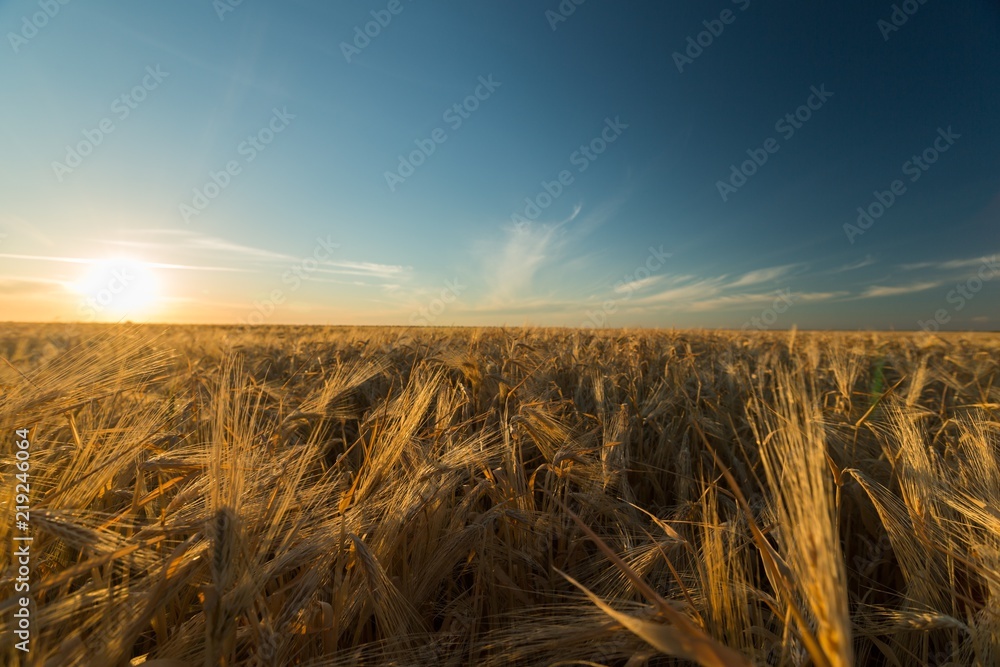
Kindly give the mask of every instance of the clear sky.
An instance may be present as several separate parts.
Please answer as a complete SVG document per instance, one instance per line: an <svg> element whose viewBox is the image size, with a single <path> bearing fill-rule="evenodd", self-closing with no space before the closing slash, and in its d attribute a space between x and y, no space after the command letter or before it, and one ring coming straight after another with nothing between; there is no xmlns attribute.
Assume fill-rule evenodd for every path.
<svg viewBox="0 0 1000 667"><path fill-rule="evenodd" d="M230 0L121 3L104 0L1 0L0 320L521 325L886 329L1000 329L1000 5L990 0L802 3L729 0L686 2L383 0Z"/></svg>

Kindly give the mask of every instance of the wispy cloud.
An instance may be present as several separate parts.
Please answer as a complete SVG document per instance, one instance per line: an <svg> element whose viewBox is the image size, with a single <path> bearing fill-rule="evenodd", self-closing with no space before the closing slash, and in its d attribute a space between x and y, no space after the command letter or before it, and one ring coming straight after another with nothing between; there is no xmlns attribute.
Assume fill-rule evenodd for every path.
<svg viewBox="0 0 1000 667"><path fill-rule="evenodd" d="M361 287L371 287L378 286L375 284L357 280L341 280L329 278L323 278L312 276L305 276L303 279L309 282L313 282L331 284L351 285Z"/></svg>
<svg viewBox="0 0 1000 667"><path fill-rule="evenodd" d="M636 300L635 303L647 305L662 305L666 304L678 306L714 297L720 294L726 287L725 278L711 278L707 279L695 279L687 284L674 287Z"/></svg>
<svg viewBox="0 0 1000 667"><path fill-rule="evenodd" d="M408 267L367 262L340 261L324 262L324 266L315 271L321 273L340 275L350 275L374 277L384 279L397 278L408 269Z"/></svg>
<svg viewBox="0 0 1000 667"><path fill-rule="evenodd" d="M899 266L904 270L938 270L943 271L954 270L978 267L982 265L985 259L991 257L995 257L996 253L991 253L988 255L984 255L973 258L942 261L933 261L904 264Z"/></svg>
<svg viewBox="0 0 1000 667"><path fill-rule="evenodd" d="M67 257L49 256L21 254L5 253L0 253L0 257L9 259L13 259L35 261L44 261L64 263L87 264L94 262L95 260L91 259Z"/></svg>
<svg viewBox="0 0 1000 667"><path fill-rule="evenodd" d="M875 264L876 260L870 255L862 259L854 262L843 265L829 272L832 274L837 274L851 271Z"/></svg>
<svg viewBox="0 0 1000 667"><path fill-rule="evenodd" d="M664 280L664 276L660 275L654 275L645 278L618 285L614 288L614 292L621 294L632 294L643 290Z"/></svg>
<svg viewBox="0 0 1000 667"><path fill-rule="evenodd" d="M760 293L750 293L722 296L716 298L699 301L690 305L689 310L693 312L704 312L719 309L738 309L750 306L773 303L779 296L777 290ZM795 304L827 301L847 297L850 293L846 291L834 291L830 292L789 292L789 297Z"/></svg>
<svg viewBox="0 0 1000 667"><path fill-rule="evenodd" d="M136 236L145 240L123 239L114 239L102 240L103 244L122 247L142 248L172 253L191 251L220 259L268 261L294 261L294 257L287 254L237 243L222 238L210 236L187 230L159 229L147 229L145 230L125 230L123 234Z"/></svg>
<svg viewBox="0 0 1000 667"><path fill-rule="evenodd" d="M189 247L208 250L256 259L279 261L295 260L293 256L235 243L218 238L203 236L197 236L190 239Z"/></svg>
<svg viewBox="0 0 1000 667"><path fill-rule="evenodd" d="M930 282L922 282L899 286L872 286L868 288L861 294L859 298L875 298L900 295L930 290L945 283L942 281L934 281Z"/></svg>
<svg viewBox="0 0 1000 667"><path fill-rule="evenodd" d="M591 210L576 223L576 232L582 236L588 235L614 218L622 207L632 198L632 188L626 188ZM575 220L580 214L582 210L582 204L578 204L575 208L570 220Z"/></svg>
<svg viewBox="0 0 1000 667"><path fill-rule="evenodd" d="M710 299L725 297L732 303L759 295L759 286L774 282L790 270L790 265L754 270L735 279L727 275L711 277L701 277L690 275L668 276L666 280L671 286L670 288L637 300L636 303L647 304L668 305L679 308L687 308ZM756 285L758 289L747 291L739 289Z"/></svg>
<svg viewBox="0 0 1000 667"><path fill-rule="evenodd" d="M211 267L198 267L207 270L245 271L249 269L236 267L286 267L303 259L290 254L251 246L188 230L162 229L146 229L142 230L124 230L122 234L133 235L134 239L120 239L104 240L104 244L122 247L141 248L162 255L192 259L204 259L216 265L226 265L233 268ZM344 260L326 260L320 266L310 271L306 278L316 282L325 282L318 274L341 276L353 276L383 280L404 278L410 267L372 262ZM190 264L146 263L150 266L164 268L192 268ZM342 284L366 285L360 281L349 281Z"/></svg>
<svg viewBox="0 0 1000 667"><path fill-rule="evenodd" d="M789 264L780 266L757 269L735 277L727 275L708 277L689 275L664 276L662 281L668 285L667 289L632 300L627 307L648 311L704 312L717 309L726 310L740 309L773 301L779 289L790 289L784 279L795 269L804 268L803 264ZM848 291L813 291L794 293L795 302L816 302L849 297Z"/></svg>
<svg viewBox="0 0 1000 667"><path fill-rule="evenodd" d="M793 264L761 269L752 271L744 275L728 286L734 288L771 282L785 275L797 266Z"/></svg>
<svg viewBox="0 0 1000 667"><path fill-rule="evenodd" d="M570 215L564 220L560 221L559 225L567 224L574 221L578 217L582 210L582 204L579 203L575 205L573 210Z"/></svg>
<svg viewBox="0 0 1000 667"><path fill-rule="evenodd" d="M0 253L0 258L4 258L33 261L43 261L60 263L83 264L95 264L105 260L98 258L90 258L31 255L23 254ZM171 269L178 270L231 272L248 272L248 269L229 267L189 265L136 260L137 263L149 268Z"/></svg>
<svg viewBox="0 0 1000 667"><path fill-rule="evenodd" d="M537 225L512 227L504 230L505 237L499 250L494 254L488 253L484 260L485 279L490 291L486 301L493 306L510 303L516 300L523 300L531 297L536 274L558 251L561 235L558 231L562 225L553 226Z"/></svg>
<svg viewBox="0 0 1000 667"><path fill-rule="evenodd" d="M513 316L537 314L542 315L560 313L575 313L588 305L577 300L553 298L542 296L520 299L515 302L503 303L490 303L474 304L464 308L464 314L485 315L508 315Z"/></svg>

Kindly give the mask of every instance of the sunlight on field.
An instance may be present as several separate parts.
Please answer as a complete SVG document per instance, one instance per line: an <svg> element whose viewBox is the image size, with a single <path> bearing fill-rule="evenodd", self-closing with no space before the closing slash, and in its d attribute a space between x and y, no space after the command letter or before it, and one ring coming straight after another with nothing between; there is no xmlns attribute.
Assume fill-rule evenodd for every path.
<svg viewBox="0 0 1000 667"><path fill-rule="evenodd" d="M0 330L3 448L3 508L15 505L12 434L30 430L33 659L39 664L288 665L649 665L698 663L704 665L996 664L1000 642L1000 386L1000 335L867 334L280 327L249 328L6 324ZM10 578L14 524L0 521L0 569ZM10 613L0 616L0 661L14 657ZM15 609L18 594L9 593L0 608Z"/></svg>

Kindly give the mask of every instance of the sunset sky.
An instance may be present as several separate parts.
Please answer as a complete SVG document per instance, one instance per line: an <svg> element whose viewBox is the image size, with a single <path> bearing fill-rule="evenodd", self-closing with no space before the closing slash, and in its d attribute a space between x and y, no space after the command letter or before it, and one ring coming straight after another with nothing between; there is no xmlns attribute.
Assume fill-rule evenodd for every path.
<svg viewBox="0 0 1000 667"><path fill-rule="evenodd" d="M866 329L1000 329L1000 4L987 0L958 3L882 2L599 2L242 0L120 3L103 0L1 0L0 320L7 321L149 321L175 323L433 324Z"/></svg>

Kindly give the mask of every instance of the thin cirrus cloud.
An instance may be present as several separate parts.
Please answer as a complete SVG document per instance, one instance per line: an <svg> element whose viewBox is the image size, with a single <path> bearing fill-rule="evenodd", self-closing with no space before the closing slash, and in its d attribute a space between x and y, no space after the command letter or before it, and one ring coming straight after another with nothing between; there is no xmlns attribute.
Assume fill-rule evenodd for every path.
<svg viewBox="0 0 1000 667"><path fill-rule="evenodd" d="M48 262L78 264L94 264L102 261L94 258L59 256L50 256L8 253L0 253L0 258L23 260L38 262ZM233 267L191 265L174 263L145 261L139 261L139 263L149 268L198 271L242 272L247 270Z"/></svg>
<svg viewBox="0 0 1000 667"><path fill-rule="evenodd" d="M185 230L161 229L149 229L132 232L137 236L148 240L110 240L103 242L109 245L142 248L177 257L208 259L224 267L199 267L206 269L226 270L225 265L250 265L261 267L260 271L277 270L266 268L275 264L291 265L303 261L303 257L259 248ZM358 276L380 279L398 277L407 271L408 267L370 262L342 260L324 261L321 266L309 271L305 278L325 282L315 274L324 274ZM244 270L231 266L227 270Z"/></svg>
<svg viewBox="0 0 1000 667"><path fill-rule="evenodd" d="M949 271L963 269L974 268L982 265L991 259L995 259L997 253L993 253L991 257L983 256L973 258L933 262L925 262L902 264L900 268L907 271L916 270L926 270Z"/></svg>
<svg viewBox="0 0 1000 667"><path fill-rule="evenodd" d="M789 265L779 266L751 271L745 274L735 281L728 287L738 287L761 284L773 281L789 273L793 269L798 265L791 264Z"/></svg>
<svg viewBox="0 0 1000 667"><path fill-rule="evenodd" d="M397 278L409 269L400 265L392 265L367 262L341 261L325 261L322 268L315 269L317 273L340 275L362 276L385 279Z"/></svg>
<svg viewBox="0 0 1000 667"><path fill-rule="evenodd" d="M553 286L547 284L544 290L549 296L538 295L537 279L542 271L559 266L563 276L566 269L586 264L589 259L579 255L572 255L571 249L607 222L629 198L629 191L623 191L589 210L585 216L583 203L576 203L567 217L552 223L535 222L523 222L501 227L502 238L483 239L473 255L479 257L479 273L486 288L485 295L477 307L487 311L522 312L557 310L568 306L573 300L565 296L552 296ZM652 284L655 280L640 286L640 289Z"/></svg>
<svg viewBox="0 0 1000 667"><path fill-rule="evenodd" d="M711 278L707 279L697 279L692 282L674 287L636 300L635 304L644 305L662 305L667 304L676 305L693 302L718 296L725 287L724 278Z"/></svg>
<svg viewBox="0 0 1000 667"><path fill-rule="evenodd" d="M232 242L225 239L205 235L185 230L159 229L149 229L126 232L143 240L127 239L116 239L102 241L107 245L148 249L171 254L185 253L205 256L206 255L232 260L282 261L296 259L289 255Z"/></svg>
<svg viewBox="0 0 1000 667"><path fill-rule="evenodd" d="M919 279L897 284L890 282L862 283L837 289L823 289L824 276L855 271L877 264L876 258L869 255L831 269L815 269L804 263L793 263L755 269L736 275L658 274L607 287L607 294L618 301L623 312L651 314L677 312L699 313L717 311L736 311L769 303L774 300L779 290L790 290L795 303L800 304L887 298L928 291L948 282L942 274L970 268L983 264L983 258L938 261L896 266L896 272L917 271ZM494 262L485 264L483 274L492 288L480 302L466 304L471 312L503 311L528 313L534 311L567 312L588 306L589 302L576 300L565 289L538 294L534 284L540 271L551 265L569 266L571 258L567 256L567 235L557 233L560 226L535 225L508 231Z"/></svg>
<svg viewBox="0 0 1000 667"><path fill-rule="evenodd" d="M989 257L983 257L911 263L899 265L898 269L905 272L919 272L924 279L913 281L899 285L872 285L863 290L857 297L861 299L890 297L922 292L936 288L946 284L951 280L957 279L970 270L990 263L996 255Z"/></svg>
<svg viewBox="0 0 1000 667"><path fill-rule="evenodd" d="M782 287L777 282L799 266L794 264L753 270L734 280L728 280L726 276L710 278L700 278L692 276L682 276L667 280L676 285L659 293L637 300L637 304L647 305L668 304L678 309L701 311L738 306L767 301L774 298L774 291L741 291L742 287L766 285L770 283L772 288ZM878 284L866 286L855 292L844 290L795 292L794 297L797 303L845 299L862 299L892 297L928 291L947 283L946 279L936 279L931 276L935 273L948 273L982 266L988 258L975 258L904 264L897 267L903 271L916 271L928 275L926 279L896 285ZM875 258L868 256L860 260L834 269L831 273L841 273L855 270L875 264ZM799 277L809 278L808 274Z"/></svg>
<svg viewBox="0 0 1000 667"><path fill-rule="evenodd" d="M763 293L747 293L725 296L721 296L717 298L699 301L690 305L689 310L693 312L706 312L718 309L739 308L773 303L778 296L777 290ZM834 300L848 296L848 292L844 291L822 292L795 292L788 290L787 297L795 304L811 303Z"/></svg>
<svg viewBox="0 0 1000 667"><path fill-rule="evenodd" d="M649 306L669 306L679 309L704 309L706 304L715 304L744 305L767 299L774 299L773 292L763 293L759 290L765 285L772 284L775 290L781 286L776 284L780 278L784 277L801 265L792 264L753 270L735 278L726 275L714 277L698 277L689 275L669 277L665 280L672 285L668 289L635 300L636 305ZM748 287L756 288L752 290L742 289Z"/></svg>
<svg viewBox="0 0 1000 667"><path fill-rule="evenodd" d="M631 281L626 283L616 284L614 291L619 294L629 294L639 292L663 281L665 276L658 275L648 276L648 277Z"/></svg>
<svg viewBox="0 0 1000 667"><path fill-rule="evenodd" d="M536 275L544 266L559 255L564 245L565 236L559 233L563 223L557 225L525 225L504 229L505 237L499 250L495 255L487 252L483 261L485 281L489 290L485 300L490 306L503 306L529 297L532 292Z"/></svg>
<svg viewBox="0 0 1000 667"><path fill-rule="evenodd" d="M944 281L927 281L898 286L887 286L877 285L867 288L858 298L877 298L895 296L929 290L944 284Z"/></svg>
<svg viewBox="0 0 1000 667"><path fill-rule="evenodd" d="M832 274L838 274L856 270L875 264L876 260L870 254L864 258L860 260L843 265L829 272Z"/></svg>

